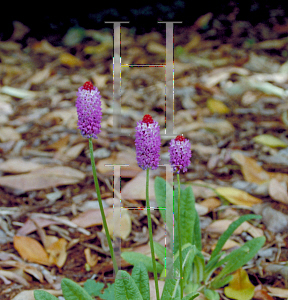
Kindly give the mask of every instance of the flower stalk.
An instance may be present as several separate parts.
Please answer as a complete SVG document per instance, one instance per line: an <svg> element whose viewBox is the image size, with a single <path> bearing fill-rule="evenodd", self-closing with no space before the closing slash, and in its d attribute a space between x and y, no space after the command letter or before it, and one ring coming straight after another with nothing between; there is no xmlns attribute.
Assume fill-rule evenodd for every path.
<svg viewBox="0 0 288 300"><path fill-rule="evenodd" d="M152 260L154 277L156 294L157 300L161 299L160 298L159 293L158 281L154 248L152 228L150 201L149 200L149 169L155 170L158 167L160 158L160 143L161 145L160 128L158 122L154 121L152 117L148 114L144 116L142 121L137 122L135 137L136 155L138 165L144 170L146 170L146 199L147 215L149 235L150 245Z"/></svg>
<svg viewBox="0 0 288 300"><path fill-rule="evenodd" d="M92 140L93 139L89 138L89 146L91 162L93 175L95 187L99 204L99 206L103 222L103 225L107 239L111 256L113 262L113 266L116 274L118 273L118 268L117 263L115 257L114 251L111 240L107 224L104 210L100 191L98 180L95 163L93 153L93 145Z"/></svg>
<svg viewBox="0 0 288 300"><path fill-rule="evenodd" d="M160 298L159 294L158 277L157 273L155 255L154 250L154 246L152 229L152 225L150 208L149 193L149 168L147 168L146 173L146 199L147 215L148 225L149 237L151 253L152 258L153 270L155 285L156 294L157 300L161 299Z"/></svg>
<svg viewBox="0 0 288 300"><path fill-rule="evenodd" d="M182 260L182 256L181 227L180 219L181 207L181 195L180 176L179 174L181 169L185 173L190 163L190 159L192 155L191 152L191 145L188 139L185 139L183 136L179 135L176 138L171 140L169 149L170 157L170 163L172 167L173 165L173 170L177 172L178 194L178 209L177 213L178 217L178 234L179 262L180 282L181 300L183 297L183 277Z"/></svg>
<svg viewBox="0 0 288 300"><path fill-rule="evenodd" d="M101 107L101 98L100 93L98 90L91 82L87 81L78 90L76 104L78 119L78 129L80 129L82 136L89 139L89 146L91 162L92 169L94 182L103 223L103 227L104 227L114 268L117 275L118 271L118 268L107 224L102 201L98 180L95 163L93 152L93 148L92 137L97 139L97 135L101 132L101 120L102 116Z"/></svg>

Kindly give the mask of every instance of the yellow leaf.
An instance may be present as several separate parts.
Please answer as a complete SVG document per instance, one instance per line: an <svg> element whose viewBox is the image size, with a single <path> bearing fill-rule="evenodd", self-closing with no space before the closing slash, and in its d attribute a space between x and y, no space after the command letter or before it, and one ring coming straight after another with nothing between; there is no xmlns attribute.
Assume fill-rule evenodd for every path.
<svg viewBox="0 0 288 300"><path fill-rule="evenodd" d="M245 270L244 271L241 267L240 269L236 271L233 275L233 279L230 282L228 286L224 288L224 293L227 297L238 300L249 300L253 298L254 292L255 287L253 285L250 281L248 275Z"/></svg>
<svg viewBox="0 0 288 300"><path fill-rule="evenodd" d="M207 106L209 110L213 113L226 114L230 112L230 110L222 101L211 98L207 100Z"/></svg>
<svg viewBox="0 0 288 300"><path fill-rule="evenodd" d="M85 54L98 54L104 52L102 51L106 51L111 47L110 43L102 43L96 46L86 46L84 49Z"/></svg>
<svg viewBox="0 0 288 300"><path fill-rule="evenodd" d="M62 53L59 57L60 62L64 65L66 65L70 67L74 67L77 66L81 67L83 64L83 62L81 60L74 56L69 53Z"/></svg>
<svg viewBox="0 0 288 300"><path fill-rule="evenodd" d="M63 266L66 260L67 256L66 248L67 244L67 241L63 238L61 238L52 244L47 248L47 252L50 254L49 259L50 263L57 265L60 269Z"/></svg>
<svg viewBox="0 0 288 300"><path fill-rule="evenodd" d="M252 139L257 143L259 143L270 147L277 148L275 147L280 147L284 148L288 146L287 144L278 138L268 134L263 134L255 137Z"/></svg>
<svg viewBox="0 0 288 300"><path fill-rule="evenodd" d="M119 237L124 240L130 235L132 228L131 219L129 214L127 210L122 208L120 214L119 213L119 209L117 209L113 211L109 211L106 219L107 221L108 229L111 236L114 235L114 237ZM115 226L115 219L120 219L120 223ZM103 226L102 232L106 232L105 231Z"/></svg>
<svg viewBox="0 0 288 300"><path fill-rule="evenodd" d="M34 239L26 236L14 236L13 241L14 247L18 252L22 258L27 260L30 262L32 262L49 266L50 264L49 260L48 255L40 243Z"/></svg>
<svg viewBox="0 0 288 300"><path fill-rule="evenodd" d="M235 188L229 187L220 187L216 189L216 192L233 204L238 205L242 205L246 206L251 207L256 204L262 203L262 200L251 195L244 191Z"/></svg>
<svg viewBox="0 0 288 300"><path fill-rule="evenodd" d="M231 156L233 160L241 166L241 170L245 180L252 183L261 184L269 181L270 180L270 176L268 172L267 172L260 166L258 164L255 160L251 158L246 156L239 152L233 152Z"/></svg>

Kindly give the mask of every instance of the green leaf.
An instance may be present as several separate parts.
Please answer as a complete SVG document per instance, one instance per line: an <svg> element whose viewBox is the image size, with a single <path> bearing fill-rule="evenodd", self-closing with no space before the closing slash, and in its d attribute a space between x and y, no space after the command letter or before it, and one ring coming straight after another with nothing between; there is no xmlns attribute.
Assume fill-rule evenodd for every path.
<svg viewBox="0 0 288 300"><path fill-rule="evenodd" d="M187 243L193 244L194 235L195 223L197 218L196 217L197 212L195 208L195 200L191 185L184 190L181 189L180 198L181 203L180 204L181 209L180 212L181 239L183 245ZM178 213L176 213L178 210L178 188L175 188L174 199L174 216L175 220L174 224L175 228L174 230L175 234L174 239L174 251L178 251L179 244L178 227Z"/></svg>
<svg viewBox="0 0 288 300"><path fill-rule="evenodd" d="M226 242L237 228L244 222L253 219L260 219L263 217L259 215L248 214L248 215L241 216L241 217L236 220L232 223L230 225L227 229L221 236L218 241L216 246L212 253L208 263L207 266L208 269L209 267L209 262L217 255L218 255L221 250Z"/></svg>
<svg viewBox="0 0 288 300"><path fill-rule="evenodd" d="M195 245L192 245L188 243L182 247L182 264L183 276L183 280L185 283L187 282L192 270L192 264L196 255L198 251ZM179 270L179 252L178 250L175 256L174 268L178 268L176 269Z"/></svg>
<svg viewBox="0 0 288 300"><path fill-rule="evenodd" d="M104 293L99 296L99 298L107 300L115 300L114 287L114 282L113 284L107 283L107 287L104 291Z"/></svg>
<svg viewBox="0 0 288 300"><path fill-rule="evenodd" d="M101 282L96 282L95 280L89 279L84 283L84 288L88 293L91 296L99 296L101 294L101 290L104 288L104 284Z"/></svg>
<svg viewBox="0 0 288 300"><path fill-rule="evenodd" d="M174 299L180 300L180 293L179 280L178 280L171 278L173 279L166 279L161 298L161 300Z"/></svg>
<svg viewBox="0 0 288 300"><path fill-rule="evenodd" d="M92 300L91 296L90 296L86 290L79 285L73 281L67 278L63 278L61 282L61 286L64 298L68 300Z"/></svg>
<svg viewBox="0 0 288 300"><path fill-rule="evenodd" d="M135 282L131 276L125 271L120 270L117 274L115 281L115 299L120 300L143 300L143 299L137 286Z"/></svg>
<svg viewBox="0 0 288 300"><path fill-rule="evenodd" d="M173 231L173 218L166 220L166 207L171 207L173 212L173 190L170 184L169 184L162 178L158 176L155 179L154 189L155 191L155 196L158 207L162 218L167 227L167 228L171 235ZM166 187L167 185L168 194L166 198L166 195ZM167 199L167 204L166 202ZM165 209L160 209L163 208Z"/></svg>
<svg viewBox="0 0 288 300"><path fill-rule="evenodd" d="M242 300L249 300L253 298L254 294L255 287L254 286L250 281L248 275L244 269L240 268L233 275L233 279L229 282L229 286L225 287L224 290L224 294L228 297L233 299Z"/></svg>
<svg viewBox="0 0 288 300"><path fill-rule="evenodd" d="M196 246L197 250L202 251L202 245L201 241L202 237L201 233L200 220L199 216L194 205L195 215L194 233L192 237L192 244ZM192 189L193 197L194 197L193 189L191 188Z"/></svg>
<svg viewBox="0 0 288 300"><path fill-rule="evenodd" d="M210 289L205 288L204 290L204 294L207 299L210 300L219 300L220 298L219 294L215 291Z"/></svg>
<svg viewBox="0 0 288 300"><path fill-rule="evenodd" d="M58 298L51 294L45 291L41 290L34 290L34 296L35 300L58 300Z"/></svg>
<svg viewBox="0 0 288 300"><path fill-rule="evenodd" d="M211 284L214 289L222 287L224 285L220 285L220 278L222 282L222 280L225 276L234 272L238 269L244 265L256 255L256 254L265 243L265 236L260 236L262 237L255 238L247 242L242 246L240 248L233 251L221 260L214 266L217 268L227 262L227 263L217 276L214 279Z"/></svg>
<svg viewBox="0 0 288 300"><path fill-rule="evenodd" d="M150 300L150 295L149 278L147 270L144 264L142 263L138 263L140 264L135 265L132 271L132 275L131 276L134 280L142 296L143 300Z"/></svg>
<svg viewBox="0 0 288 300"><path fill-rule="evenodd" d="M204 280L205 284L207 284L210 278L215 270L215 267L217 263L223 254L223 252L221 252L215 256L212 260L210 260L208 264L206 264L204 271Z"/></svg>
<svg viewBox="0 0 288 300"><path fill-rule="evenodd" d="M140 262L142 262L145 266L147 268L148 272L153 272L153 269L152 258L145 255L141 253L133 252L123 252L122 254L121 252L121 257L126 261L134 266ZM156 260L156 267L157 273L161 273L164 267L159 263Z"/></svg>
<svg viewBox="0 0 288 300"><path fill-rule="evenodd" d="M187 295L183 298L181 299L184 300L192 300L199 296L200 294L198 292L194 293L196 292L192 293L191 293Z"/></svg>
<svg viewBox="0 0 288 300"><path fill-rule="evenodd" d="M164 263L166 256L166 248L162 245L159 243L154 241L153 243L154 245L154 249L155 253L160 260L160 261ZM167 251L170 251L168 248Z"/></svg>
<svg viewBox="0 0 288 300"><path fill-rule="evenodd" d="M200 251L198 251L194 259L193 267L193 271L192 282L200 284L203 280L204 276L204 272L205 264L204 257Z"/></svg>

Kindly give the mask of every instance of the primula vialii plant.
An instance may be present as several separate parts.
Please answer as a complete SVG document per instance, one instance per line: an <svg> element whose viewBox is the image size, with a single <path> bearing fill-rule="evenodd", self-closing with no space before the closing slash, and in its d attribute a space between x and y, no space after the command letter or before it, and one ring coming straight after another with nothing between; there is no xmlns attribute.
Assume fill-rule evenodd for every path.
<svg viewBox="0 0 288 300"><path fill-rule="evenodd" d="M232 274L254 257L265 241L265 236L251 239L239 248L224 256L221 250L226 242L233 233L242 223L251 219L260 219L260 216L250 215L244 215L232 223L219 239L206 265L202 252L201 233L199 217L195 207L195 199L191 186L181 190L180 183L180 172L186 172L190 164L191 152L191 145L189 140L180 135L170 141L169 153L170 157L170 164L173 168L173 172L177 172L178 196L174 203L169 202L172 197L167 197L166 192L170 195L174 194L172 187L161 177L155 177L155 196L158 207L164 208L176 204L177 210L172 220L166 220L167 229L172 237L174 236L173 249L176 253L173 258L174 270L173 276L166 276L166 250L171 254L170 250L153 240L149 195L149 170L155 170L159 167L161 141L159 124L147 113L141 121L137 122L135 137L136 156L139 167L146 171L146 201L148 225L151 254L151 258L139 253L129 251L120 253L122 258L134 265L131 276L125 271L118 269L112 244L104 212L94 160L92 138L96 139L101 130L101 121L102 117L100 91L90 82L86 82L78 90L76 104L78 119L78 127L83 137L88 138L92 170L100 210L116 277L113 289L114 295L110 295L109 299L123 300L150 300L150 292L148 271L154 273L156 298L160 300L160 296L158 284L158 272L162 278L166 277L161 298L161 300L192 300L199 296L199 292L203 293L208 300L220 300L219 294L215 290L228 284L233 278ZM62 290L65 300L93 300L91 295L96 295L103 299L108 299L104 294L100 293L99 286L94 280L94 285L90 282L83 288L72 280L64 278L61 283ZM59 299L43 290L35 290L34 295L35 300L56 300ZM164 220L166 216L165 209L161 209L160 214ZM159 260L156 263L155 252ZM174 224L176 233L174 235ZM217 274L213 276L217 270Z"/></svg>
<svg viewBox="0 0 288 300"><path fill-rule="evenodd" d="M170 155L170 165L173 166L173 171L177 171L178 193L178 220L180 220L180 194L181 190L180 185L180 177L179 175L180 171L187 172L187 167L191 164L190 159L192 155L191 150L191 145L188 139L185 139L183 136L179 135L176 138L171 140L169 149L168 151ZM181 297L183 298L183 281L182 258L182 253L183 252L179 251L180 273L180 281ZM178 226L179 249L182 249L181 236L181 226Z"/></svg>
<svg viewBox="0 0 288 300"><path fill-rule="evenodd" d="M160 299L159 293L157 272L156 267L152 229L152 225L150 208L149 195L149 171L150 167L153 170L157 169L159 164L160 158L160 147L161 143L160 130L159 124L147 113L143 118L143 120L137 123L135 138L136 156L139 167L146 171L146 201L147 213L149 236L151 253L152 257L153 269L155 284L156 295L158 300Z"/></svg>

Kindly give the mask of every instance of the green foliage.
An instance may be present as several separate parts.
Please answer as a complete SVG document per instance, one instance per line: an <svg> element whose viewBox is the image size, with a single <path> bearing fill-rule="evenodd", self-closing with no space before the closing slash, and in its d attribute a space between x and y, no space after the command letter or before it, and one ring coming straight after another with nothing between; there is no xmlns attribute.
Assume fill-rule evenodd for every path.
<svg viewBox="0 0 288 300"><path fill-rule="evenodd" d="M210 289L205 288L204 290L204 294L207 299L210 300L219 300L220 298L219 294L215 291Z"/></svg>
<svg viewBox="0 0 288 300"><path fill-rule="evenodd" d="M184 283L187 287L192 286L197 289L202 289L204 280L204 289L206 298L210 300L219 300L219 294L213 290L219 288L229 283L232 278L231 274L244 265L256 255L265 242L265 237L256 238L247 242L241 247L233 251L222 259L223 255L221 251L225 243L237 228L244 222L253 219L260 219L262 216L250 215L246 215L241 217L232 223L219 239L209 261L206 265L202 253L200 222L198 214L195 208L195 198L191 187L187 187L185 190L181 190L180 197L181 204L180 217L180 222L178 222L178 216L174 213L174 232L178 232L178 226L181 226L181 234L182 244L183 270ZM164 287L161 299L179 299L179 280L166 278ZM155 190L156 200L159 207L165 207L166 189L166 183L164 179L156 176L155 183ZM176 251L174 267L179 271L179 248L178 235L174 235L174 251ZM164 260L163 255L165 247L157 245L154 250L163 262ZM210 278L218 267L223 267L217 276L210 282ZM178 201L177 196L174 199L174 212L178 210ZM165 211L161 211L161 215L165 221L166 216ZM193 289L189 295L193 298L196 291ZM178 195L177 187L175 188L174 195ZM170 226L166 225L171 235Z"/></svg>
<svg viewBox="0 0 288 300"><path fill-rule="evenodd" d="M117 274L115 281L115 299L120 300L143 300L143 298L133 278L125 271L120 270Z"/></svg>
<svg viewBox="0 0 288 300"><path fill-rule="evenodd" d="M161 298L161 300L171 299L172 300L180 300L180 293L179 280L173 279L174 278L170 279L169 278L165 280L165 284L163 290Z"/></svg>
<svg viewBox="0 0 288 300"><path fill-rule="evenodd" d="M181 190L180 197L181 204L180 217L181 237L182 245L189 243L193 245L198 245L199 241L196 241L196 238L194 234L195 224L197 219L196 218L197 213L195 207L195 200L193 192L190 186L185 189L186 190ZM178 219L178 215L176 212L174 215L174 232L177 233L179 224ZM178 234L175 234L174 239L174 252L178 251L179 243L179 238ZM178 210L178 196L175 196L174 203L174 211L177 212ZM179 189L175 188L175 195L178 195L178 190Z"/></svg>
<svg viewBox="0 0 288 300"><path fill-rule="evenodd" d="M84 288L88 293L91 296L99 296L101 293L102 288L103 290L104 284L100 282L96 282L95 280L89 279L84 283Z"/></svg>
<svg viewBox="0 0 288 300"><path fill-rule="evenodd" d="M67 300L92 300L91 296L88 294L86 290L70 279L64 278L61 282L61 286L64 298Z"/></svg>
<svg viewBox="0 0 288 300"><path fill-rule="evenodd" d="M107 288L105 289L103 294L98 296L102 299L109 300L115 300L114 287L114 282L112 285L108 283L107 284Z"/></svg>
<svg viewBox="0 0 288 300"><path fill-rule="evenodd" d="M166 248L157 242L154 241L153 243L154 245L154 249L155 253L162 263L163 261L164 263L164 261L166 257L166 250L168 251L170 250Z"/></svg>
<svg viewBox="0 0 288 300"><path fill-rule="evenodd" d="M219 294L215 290L229 283L233 277L231 274L243 266L256 255L265 242L264 236L253 239L247 242L239 248L226 255L221 251L225 243L237 228L244 222L253 219L260 219L262 216L250 215L246 215L241 217L232 223L219 239L215 248L211 255L210 259L206 265L202 253L200 222L198 214L195 208L195 198L191 187L190 186L180 192L181 201L180 222L178 220L177 214L174 214L174 232L178 232L178 226L181 226L183 280L186 293L189 293L181 300L193 300L199 295L198 291L203 290L205 297L209 300L220 300ZM84 289L70 279L63 279L61 283L63 294L65 300L92 300L91 296L109 300L150 300L150 293L148 272L153 272L153 268L152 259L140 253L132 252L122 252L121 257L134 266L131 277L126 271L118 271L114 284L110 285L105 289L103 294L101 293L105 284L90 280L85 281ZM161 300L171 299L172 300L180 300L179 273L179 249L178 235L176 234L174 238L174 274L168 274L162 293ZM166 186L169 193L173 194L172 187L162 178L156 176L155 183L155 193L158 206L164 208L168 205L173 206L173 202L170 197L166 197ZM154 250L161 263L156 262L157 273L165 274L163 265L168 254L172 255L171 250L154 241ZM34 293L35 300L57 300L57 298L47 292L37 289ZM166 220L167 228L171 235L173 231L173 220ZM174 198L174 212L178 210L177 196ZM166 209L164 209L159 211L164 221L166 217ZM218 268L222 268L215 277L211 281L211 277ZM177 187L174 194L178 195Z"/></svg>
<svg viewBox="0 0 288 300"><path fill-rule="evenodd" d="M140 262L142 262L145 266L147 268L148 272L153 272L153 266L151 257L147 257L146 255L140 253L134 252L123 252L122 254L121 252L121 257L126 261L135 266L136 265ZM157 273L161 273L163 269L163 265L159 264L161 263L156 262L156 265Z"/></svg>
<svg viewBox="0 0 288 300"><path fill-rule="evenodd" d="M143 300L150 300L150 295L149 278L147 270L144 264L142 263L138 263L140 264L135 265L132 271L132 275L131 276L134 280L142 296Z"/></svg>
<svg viewBox="0 0 288 300"><path fill-rule="evenodd" d="M35 290L34 292L34 296L35 300L58 300L58 298L51 294L45 291L41 290Z"/></svg>
<svg viewBox="0 0 288 300"><path fill-rule="evenodd" d="M185 297L184 296L182 300L192 300L199 296L200 294L197 292L193 292L195 293L191 293L187 295Z"/></svg>
<svg viewBox="0 0 288 300"><path fill-rule="evenodd" d="M265 236L260 236L262 237L255 238L247 242L242 246L240 248L233 251L215 265L215 269L226 263L224 267L216 277L212 280L211 286L215 289L223 286L223 279L225 282L225 276L226 276L234 272L244 265L256 255L256 254L265 243ZM226 281L224 285L228 283Z"/></svg>
<svg viewBox="0 0 288 300"><path fill-rule="evenodd" d="M155 179L154 189L155 191L155 195L159 209L162 218L167 227L168 231L171 233L173 230L173 218L166 220L166 210L161 208L165 208L168 207L173 208L173 190L170 184L169 184L162 178L157 176ZM168 194L166 198L166 186L167 188Z"/></svg>

